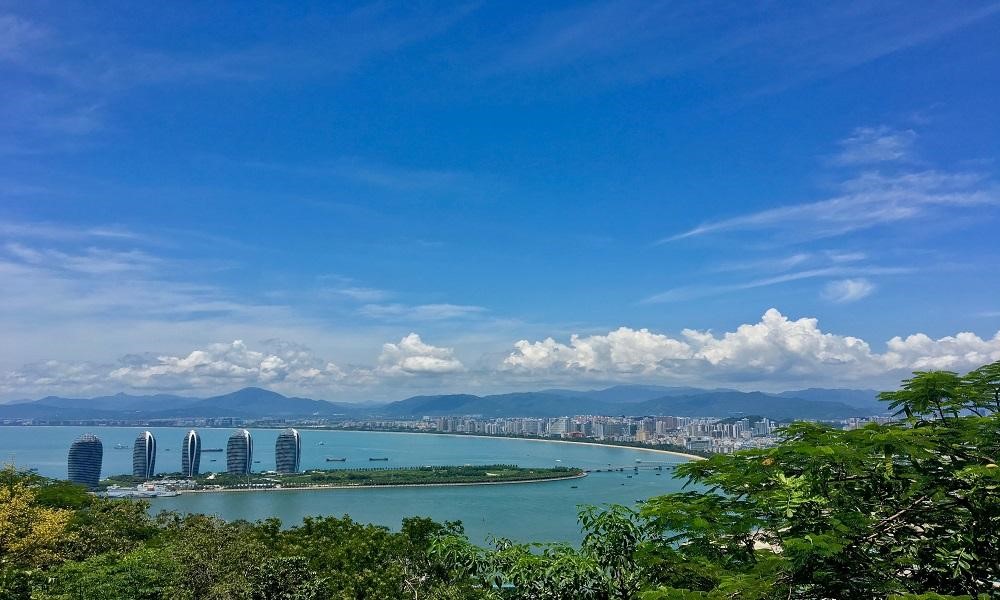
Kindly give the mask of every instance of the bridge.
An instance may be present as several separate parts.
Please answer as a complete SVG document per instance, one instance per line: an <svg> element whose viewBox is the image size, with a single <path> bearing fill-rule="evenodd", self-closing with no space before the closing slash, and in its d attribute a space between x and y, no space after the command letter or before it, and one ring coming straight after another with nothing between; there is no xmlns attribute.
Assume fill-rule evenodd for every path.
<svg viewBox="0 0 1000 600"><path fill-rule="evenodd" d="M582 469L587 473L614 472L630 472L637 473L641 470L662 472L672 470L678 463L653 461L644 461L635 463L628 465L617 465L609 464L607 467Z"/></svg>

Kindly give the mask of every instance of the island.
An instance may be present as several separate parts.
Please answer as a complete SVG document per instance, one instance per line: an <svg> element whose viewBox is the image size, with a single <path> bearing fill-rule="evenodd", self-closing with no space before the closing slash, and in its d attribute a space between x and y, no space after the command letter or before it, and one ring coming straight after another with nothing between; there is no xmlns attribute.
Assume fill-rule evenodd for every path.
<svg viewBox="0 0 1000 600"><path fill-rule="evenodd" d="M222 473L206 473L191 479L183 479L178 475L165 475L159 480L145 481L129 475L111 476L101 482L101 493L112 497L167 496L185 492L250 491L380 487L387 486L422 486L473 485L539 482L583 477L587 473L579 468L559 466L526 468L507 464L488 465L428 466L391 468L381 467L346 469L309 470L299 473L262 472L245 475Z"/></svg>

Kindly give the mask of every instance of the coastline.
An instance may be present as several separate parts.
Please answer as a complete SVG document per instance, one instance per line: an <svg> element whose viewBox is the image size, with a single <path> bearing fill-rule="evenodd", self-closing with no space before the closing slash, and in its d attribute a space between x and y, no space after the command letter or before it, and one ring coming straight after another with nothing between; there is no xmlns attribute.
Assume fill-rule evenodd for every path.
<svg viewBox="0 0 1000 600"><path fill-rule="evenodd" d="M587 476L586 471L572 476L500 481L437 483L392 484L376 485L369 484L363 485L324 484L296 487L204 489L196 490L177 490L179 495L191 493L257 492L303 491L336 489L341 490L388 488L439 487L448 487L522 484L540 483L579 479ZM174 496L162 496L165 498Z"/></svg>
<svg viewBox="0 0 1000 600"><path fill-rule="evenodd" d="M483 435L471 435L459 433L448 433L413 431L392 431L327 428L312 428L302 427L302 430L366 433L413 435L427 435L447 437L455 437L469 439L492 439L565 444L595 446L607 448L614 448L664 454L685 458L691 460L706 460L707 457L668 450L653 448L646 448L638 446L628 446L586 441L572 441L568 440L527 437Z"/></svg>

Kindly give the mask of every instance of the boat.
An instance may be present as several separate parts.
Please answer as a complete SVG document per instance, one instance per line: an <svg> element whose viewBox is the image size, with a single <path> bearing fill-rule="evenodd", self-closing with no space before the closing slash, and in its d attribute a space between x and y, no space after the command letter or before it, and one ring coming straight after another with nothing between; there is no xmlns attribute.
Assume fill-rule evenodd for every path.
<svg viewBox="0 0 1000 600"><path fill-rule="evenodd" d="M114 449L128 449L131 447L127 445L119 443L114 446Z"/></svg>
<svg viewBox="0 0 1000 600"><path fill-rule="evenodd" d="M325 446L325 442L321 441L317 444L320 446Z"/></svg>
<svg viewBox="0 0 1000 600"><path fill-rule="evenodd" d="M576 489L579 487L575 485L570 487L572 488L570 489Z"/></svg>
<svg viewBox="0 0 1000 600"><path fill-rule="evenodd" d="M262 461L256 460L252 462L254 462L254 464L258 464Z"/></svg>
<svg viewBox="0 0 1000 600"><path fill-rule="evenodd" d="M342 458L326 457L326 462L346 462L347 458Z"/></svg>
<svg viewBox="0 0 1000 600"><path fill-rule="evenodd" d="M367 460L372 461L387 461L390 459L386 457L379 458L375 458L371 457Z"/></svg>
<svg viewBox="0 0 1000 600"><path fill-rule="evenodd" d="M215 459L211 459L210 462L217 462L217 460Z"/></svg>
<svg viewBox="0 0 1000 600"><path fill-rule="evenodd" d="M201 453L211 453L218 452L220 453L224 451L222 448L205 448L207 449L202 449Z"/></svg>

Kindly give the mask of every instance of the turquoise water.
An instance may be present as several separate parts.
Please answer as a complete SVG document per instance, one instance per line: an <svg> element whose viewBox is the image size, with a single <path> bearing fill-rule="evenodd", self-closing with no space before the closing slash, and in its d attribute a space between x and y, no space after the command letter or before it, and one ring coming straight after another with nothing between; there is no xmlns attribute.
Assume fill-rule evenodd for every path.
<svg viewBox="0 0 1000 600"><path fill-rule="evenodd" d="M353 519L397 528L403 516L426 516L439 520L462 520L472 541L482 543L491 535L523 541L580 541L576 512L579 504L619 503L634 506L636 500L681 489L668 470L659 475L651 471L629 472L593 473L582 479L540 483L480 486L186 494L153 500L153 509L214 514L227 519L255 520L274 516L291 525L309 515L350 515ZM585 468L633 465L637 458L645 463L675 464L685 459L669 455L607 446L549 443L527 440L446 435L302 430L302 468L353 468L455 464L516 464L522 466L571 466ZM114 450L115 443L130 445L142 428L66 427L0 427L0 461L15 460L20 468L36 468L43 476L66 477L66 453L73 440L84 432L95 433L104 442L103 476L131 472L131 449ZM151 428L158 442L156 472L180 471L180 443L188 428ZM274 444L280 429L253 429L255 470L274 469ZM232 429L201 429L203 448L224 448ZM203 453L201 471L225 470L225 453ZM345 463L324 461L327 456L349 459ZM368 457L388 457L389 462L369 462Z"/></svg>

